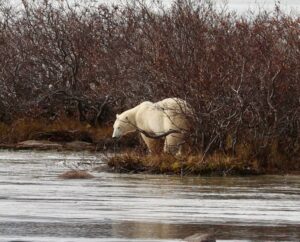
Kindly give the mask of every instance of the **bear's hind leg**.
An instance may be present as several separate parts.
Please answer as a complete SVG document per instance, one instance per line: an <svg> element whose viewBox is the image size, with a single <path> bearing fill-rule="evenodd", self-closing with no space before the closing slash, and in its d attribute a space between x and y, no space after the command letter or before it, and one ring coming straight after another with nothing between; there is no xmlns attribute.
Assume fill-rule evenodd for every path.
<svg viewBox="0 0 300 242"><path fill-rule="evenodd" d="M179 134L171 134L166 137L164 147L164 151L165 153L169 153L174 155L179 154L179 156L182 152L182 144L184 140L183 139L183 135Z"/></svg>

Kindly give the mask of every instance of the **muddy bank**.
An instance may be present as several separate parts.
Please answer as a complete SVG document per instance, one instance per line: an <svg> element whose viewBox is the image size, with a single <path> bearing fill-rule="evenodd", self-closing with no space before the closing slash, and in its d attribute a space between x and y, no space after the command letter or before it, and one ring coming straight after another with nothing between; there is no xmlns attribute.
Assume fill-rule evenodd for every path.
<svg viewBox="0 0 300 242"><path fill-rule="evenodd" d="M51 131L34 133L28 137L33 139L26 140L11 144L0 144L0 149L25 150L45 150L68 151L79 151L102 152L113 154L108 156L105 160L111 172L126 173L168 174L186 176L204 175L209 176L248 175L277 174L299 174L300 170L300 162L298 161L287 163L283 161L279 163L272 164L264 161L255 159L251 154L249 149L241 155L234 156L223 153L215 153L204 155L200 152L193 153L188 155L179 157L166 154L155 155L149 154L138 133L133 133L123 137L117 141L112 139L110 131L103 135L98 137L91 132L76 130L67 131L63 130L61 131Z"/></svg>
<svg viewBox="0 0 300 242"><path fill-rule="evenodd" d="M4 142L0 143L0 149L27 150L33 149L34 150L57 150L61 151L65 150L76 151L86 151L84 150L93 151L105 151L109 152L118 151L125 149L134 148L139 146L140 142L137 134L131 134L117 141L113 140L110 133L103 135L103 137L92 132L73 130L68 131L64 130L62 131L38 132L28 136L29 139L24 140L16 142Z"/></svg>
<svg viewBox="0 0 300 242"><path fill-rule="evenodd" d="M230 156L223 154L212 154L205 156L199 153L179 157L168 154L152 155L147 153L145 147L140 145L137 138L133 139L129 138L116 142L109 138L97 142L92 143L76 140L68 142L58 142L46 140L28 140L20 142L16 144L1 144L0 148L15 150L40 150L49 151L53 150L62 152L65 151L77 151L82 152L86 151L93 152L104 152L108 154L103 160L106 164L106 171L118 173L131 173L154 174L161 174L185 176L235 176L275 174L281 175L290 174L300 174L300 170L295 161L295 166L286 166L282 169L279 167L266 167L255 159L244 160L238 157Z"/></svg>
<svg viewBox="0 0 300 242"><path fill-rule="evenodd" d="M69 142L56 142L45 140L26 140L21 142L10 144L0 144L0 149L19 150L43 150L72 151L83 151L112 152L116 151L120 154L120 146L124 148L124 152L125 151L132 148L131 145L127 145L126 143L116 143L112 140L108 139L106 140L102 140L96 143L92 143L81 141L77 141L77 140Z"/></svg>
<svg viewBox="0 0 300 242"><path fill-rule="evenodd" d="M0 127L0 149L27 150L85 151L98 152L113 154L118 154L111 157L106 161L110 166L112 171L122 173L126 172L133 173L167 174L184 175L215 175L219 176L236 175L279 174L299 174L300 170L300 156L290 158L281 154L280 151L283 147L275 142L271 149L267 149L265 152L259 153L255 144L236 144L235 151L218 148L216 151L209 151L196 144L190 144L192 153L185 157L176 157L165 155L157 156L149 154L146 146L141 139L138 132L129 134L116 141L111 138L113 128L111 123L97 127L93 127L87 124L68 119L58 120L50 123L44 120L23 119L15 122L13 125ZM233 139L228 139L229 144Z"/></svg>

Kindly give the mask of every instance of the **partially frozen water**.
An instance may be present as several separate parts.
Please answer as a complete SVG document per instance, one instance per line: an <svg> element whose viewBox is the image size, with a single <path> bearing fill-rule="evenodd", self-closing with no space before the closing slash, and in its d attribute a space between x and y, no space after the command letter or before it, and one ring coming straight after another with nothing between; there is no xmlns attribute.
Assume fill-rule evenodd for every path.
<svg viewBox="0 0 300 242"><path fill-rule="evenodd" d="M102 155L98 153L42 152L38 151L0 151L0 241L70 241L74 242L115 241L180 241L187 236L200 232L214 232L218 240L237 240L252 241L256 240L289 241L300 241L300 176L222 177L190 177L184 178L169 176L158 176L127 174L117 174L93 171L93 168L101 164L103 159ZM57 177L70 168L81 168L88 169L96 178L86 180L64 180Z"/></svg>

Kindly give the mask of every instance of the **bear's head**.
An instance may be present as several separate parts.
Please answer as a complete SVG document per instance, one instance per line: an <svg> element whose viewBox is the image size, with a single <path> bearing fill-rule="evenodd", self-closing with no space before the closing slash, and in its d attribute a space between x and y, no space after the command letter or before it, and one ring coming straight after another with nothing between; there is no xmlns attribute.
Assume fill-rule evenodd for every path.
<svg viewBox="0 0 300 242"><path fill-rule="evenodd" d="M123 113L119 115L117 113L115 122L113 126L113 131L112 138L119 138L127 134L128 133L133 132L137 129L136 128L132 122L131 122L126 113Z"/></svg>

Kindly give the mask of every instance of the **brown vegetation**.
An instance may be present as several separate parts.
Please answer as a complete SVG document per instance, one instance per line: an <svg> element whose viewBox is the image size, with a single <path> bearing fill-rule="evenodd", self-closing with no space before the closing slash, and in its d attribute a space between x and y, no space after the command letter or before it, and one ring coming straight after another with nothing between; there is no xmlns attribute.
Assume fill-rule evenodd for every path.
<svg viewBox="0 0 300 242"><path fill-rule="evenodd" d="M24 117L26 118L21 118L14 121L9 124L0 123L0 143L11 143L9 144L17 143L21 141L32 139L39 140L44 140L60 142L69 142L75 140L84 141L94 143L98 142L97 141L105 139L111 136L112 127L107 125L96 128L91 126L87 123L81 122L73 119L61 117L53 121L50 121L46 119L38 119L30 118Z"/></svg>
<svg viewBox="0 0 300 242"><path fill-rule="evenodd" d="M133 152L120 155L118 155L108 158L108 165L114 172L129 173L142 173L165 174L190 175L216 175L220 176L233 175L252 175L265 173L265 170L261 168L256 160L250 161L246 161L240 160L234 157L223 155L225 154L213 154L208 156L204 159L202 154L178 157L169 154L151 155L146 156L139 153L131 153ZM276 170L277 174L278 170Z"/></svg>
<svg viewBox="0 0 300 242"><path fill-rule="evenodd" d="M66 179L90 179L95 177L86 171L80 170L69 170L71 171L67 171L60 175L59 174L59 178Z"/></svg>
<svg viewBox="0 0 300 242"><path fill-rule="evenodd" d="M24 1L24 8L17 10L0 1L0 133L1 142L15 142L29 138L32 133L59 130L81 130L83 126L88 125L84 130L92 130L93 135L107 137L110 129L96 129L106 124L110 126L116 112L129 108L145 100L157 101L167 97L178 97L186 100L193 107L194 115L191 119L194 129L189 138L194 151L203 154L202 162L217 154L226 158L243 161L258 161L260 167L267 169L276 168L299 169L300 157L300 17L283 14L277 5L272 13L262 12L256 16L251 15L240 17L231 12L217 11L212 4L203 2L183 1L176 1L170 9L165 9L158 6L151 8L140 3L124 6L110 6L90 4L70 6L63 1L57 1L53 4L46 0L31 3ZM75 128L71 128L70 120L75 120ZM66 125L60 121L66 117L68 121ZM53 125L58 125L57 129L52 129Z"/></svg>

